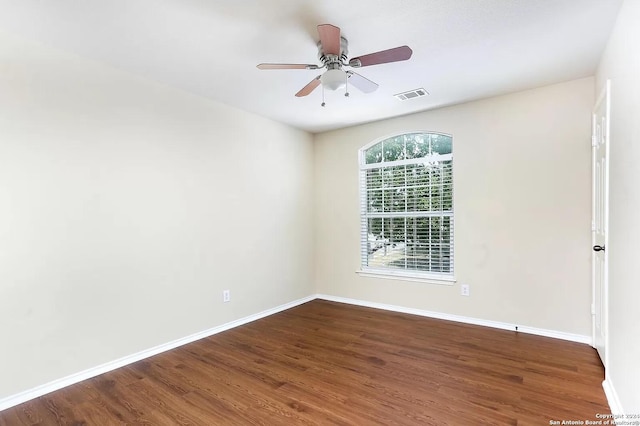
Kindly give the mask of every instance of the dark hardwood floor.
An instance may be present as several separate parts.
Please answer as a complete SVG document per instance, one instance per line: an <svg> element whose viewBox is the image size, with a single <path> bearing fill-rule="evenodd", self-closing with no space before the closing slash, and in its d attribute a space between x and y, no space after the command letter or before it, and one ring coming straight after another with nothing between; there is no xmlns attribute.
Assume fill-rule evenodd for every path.
<svg viewBox="0 0 640 426"><path fill-rule="evenodd" d="M172 425L240 425L245 424L290 425L304 424L383 425L549 425L551 420L595 420L595 414L610 412L601 386L603 370L595 351L590 346L553 339L316 300L292 309L130 365L0 412L0 425L100 425L123 424Z"/></svg>

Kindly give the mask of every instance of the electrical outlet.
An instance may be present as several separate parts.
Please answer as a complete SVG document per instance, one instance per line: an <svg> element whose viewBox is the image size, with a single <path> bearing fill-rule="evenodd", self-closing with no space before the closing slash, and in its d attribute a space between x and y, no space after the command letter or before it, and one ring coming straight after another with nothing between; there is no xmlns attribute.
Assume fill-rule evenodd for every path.
<svg viewBox="0 0 640 426"><path fill-rule="evenodd" d="M230 302L230 290L223 290L223 302Z"/></svg>
<svg viewBox="0 0 640 426"><path fill-rule="evenodd" d="M464 296L469 296L470 294L470 289L468 284L462 284L460 288L461 290L461 295Z"/></svg>

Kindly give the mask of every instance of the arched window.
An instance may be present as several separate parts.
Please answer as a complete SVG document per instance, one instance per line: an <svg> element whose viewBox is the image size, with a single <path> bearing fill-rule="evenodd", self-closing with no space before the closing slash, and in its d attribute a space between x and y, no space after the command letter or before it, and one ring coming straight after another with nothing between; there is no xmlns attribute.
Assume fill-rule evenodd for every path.
<svg viewBox="0 0 640 426"><path fill-rule="evenodd" d="M453 232L453 169L452 136L436 133L407 133L373 142L359 151L360 173L361 219L361 266L363 272L377 273L421 278L452 279L454 267Z"/></svg>

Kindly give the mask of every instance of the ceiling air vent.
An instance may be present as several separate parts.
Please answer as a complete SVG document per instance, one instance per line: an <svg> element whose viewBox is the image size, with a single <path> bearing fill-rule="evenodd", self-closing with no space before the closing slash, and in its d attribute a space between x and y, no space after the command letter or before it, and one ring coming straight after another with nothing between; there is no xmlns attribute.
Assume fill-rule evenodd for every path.
<svg viewBox="0 0 640 426"><path fill-rule="evenodd" d="M400 93L393 95L398 99L404 101L410 99L416 98L428 95L430 94L423 88L418 88L420 89L416 89L409 91Z"/></svg>

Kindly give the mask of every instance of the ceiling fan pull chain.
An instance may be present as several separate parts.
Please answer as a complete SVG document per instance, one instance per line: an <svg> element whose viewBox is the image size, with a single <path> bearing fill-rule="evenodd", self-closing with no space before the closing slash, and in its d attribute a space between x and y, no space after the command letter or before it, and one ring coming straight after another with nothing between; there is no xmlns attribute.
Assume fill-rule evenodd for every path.
<svg viewBox="0 0 640 426"><path fill-rule="evenodd" d="M325 107L326 103L325 105L325 94L324 85L322 85L322 101L321 106L324 107Z"/></svg>
<svg viewBox="0 0 640 426"><path fill-rule="evenodd" d="M346 72L345 74L345 97L349 97L350 96L348 90L348 80L349 76Z"/></svg>

